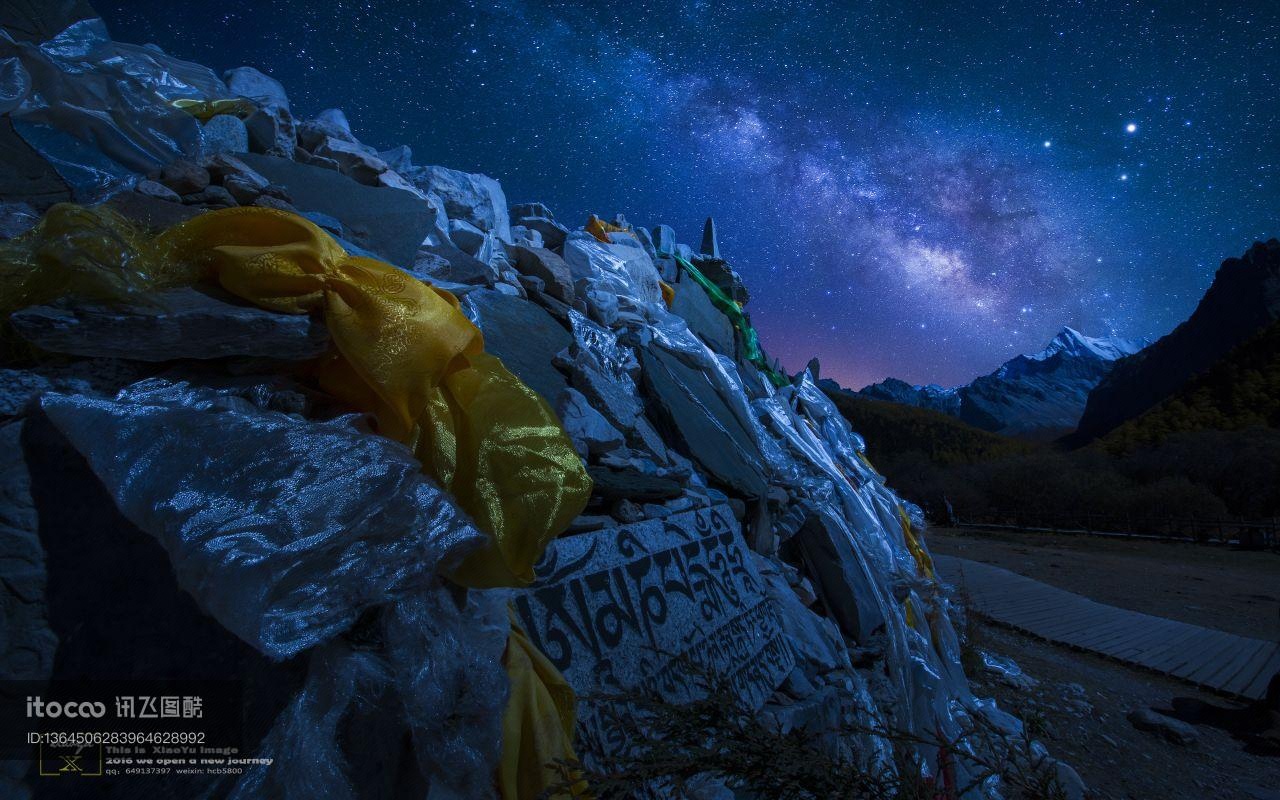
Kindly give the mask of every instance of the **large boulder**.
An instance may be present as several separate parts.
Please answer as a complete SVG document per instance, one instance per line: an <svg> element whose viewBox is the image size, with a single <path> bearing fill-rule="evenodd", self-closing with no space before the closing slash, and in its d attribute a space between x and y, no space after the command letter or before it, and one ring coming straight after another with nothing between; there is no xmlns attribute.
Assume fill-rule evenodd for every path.
<svg viewBox="0 0 1280 800"><path fill-rule="evenodd" d="M550 314L534 303L494 290L480 289L467 294L464 302L476 324L484 334L486 351L499 357L509 370L553 405L567 385L566 379L552 364L554 357L572 343L572 337Z"/></svg>
<svg viewBox="0 0 1280 800"><path fill-rule="evenodd" d="M326 136L317 142L312 151L316 156L331 159L337 163L341 172L351 177L360 183L369 186L380 186L379 177L388 170L388 165L380 157L371 153L370 149L358 144L330 136Z"/></svg>
<svg viewBox="0 0 1280 800"><path fill-rule="evenodd" d="M442 246L423 245L416 255L411 272L425 281L492 287L500 278L496 269L450 244Z"/></svg>
<svg viewBox="0 0 1280 800"><path fill-rule="evenodd" d="M585 396L571 388L565 388L555 405L555 411L578 453L584 458L616 450L625 444L625 439L621 431L609 423L600 412L593 408Z"/></svg>
<svg viewBox="0 0 1280 800"><path fill-rule="evenodd" d="M403 190L365 186L338 172L261 154L243 154L240 158L272 183L284 187L299 209L324 213L340 221L354 242L391 263L402 266L411 265L420 245L434 228L436 212L431 203Z"/></svg>
<svg viewBox="0 0 1280 800"><path fill-rule="evenodd" d="M225 71L222 78L232 94L250 99L262 107L277 107L289 111L290 103L283 85L273 78L250 66L242 66Z"/></svg>
<svg viewBox="0 0 1280 800"><path fill-rule="evenodd" d="M480 230L493 233L502 241L511 241L510 223L505 196L498 181L486 175L469 173L440 166L412 167L403 176L425 193L438 195L444 202L446 212L450 218L470 223Z"/></svg>
<svg viewBox="0 0 1280 800"><path fill-rule="evenodd" d="M220 114L213 117L203 125L202 134L205 154L230 153L241 153L249 151L249 137L245 123L237 117L229 114Z"/></svg>
<svg viewBox="0 0 1280 800"><path fill-rule="evenodd" d="M322 111L315 117L298 124L298 139L302 146L310 150L314 149L324 138L329 137L353 143L359 143L351 129L349 121L341 109L331 108ZM369 147L370 152L376 155L376 151Z"/></svg>
<svg viewBox="0 0 1280 800"><path fill-rule="evenodd" d="M277 313L247 305L219 291L179 288L155 294L153 306L115 306L61 303L22 309L10 316L12 327L25 339L43 350L79 356L159 362L177 359L211 359L236 355L306 361L323 353L329 346L329 335L323 323L308 316Z"/></svg>

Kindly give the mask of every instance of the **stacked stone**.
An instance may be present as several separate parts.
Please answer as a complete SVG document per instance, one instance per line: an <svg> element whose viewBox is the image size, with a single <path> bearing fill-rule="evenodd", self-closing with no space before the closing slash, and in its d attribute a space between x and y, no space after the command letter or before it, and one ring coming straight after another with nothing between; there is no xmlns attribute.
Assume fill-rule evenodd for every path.
<svg viewBox="0 0 1280 800"><path fill-rule="evenodd" d="M451 290L485 336L485 347L553 406L596 484L588 510L549 548L534 585L515 596L514 608L533 642L561 669L581 698L578 747L587 762L617 755L600 692L655 691L676 702L692 697L701 671L730 679L742 703L786 728L884 724L926 737L959 735L968 716L986 716L1014 736L1019 723L971 697L960 665L948 594L922 557L920 514L890 491L863 458L861 443L805 371L780 389L744 358L739 334L674 257L688 260L736 302L749 300L741 277L722 256L711 219L697 254L665 225L640 228L617 216L604 237L561 223L543 202L509 204L497 180L440 166L416 166L408 146L381 151L360 142L343 112L335 109L298 121L279 82L244 66L226 73L213 95L247 98L253 109L243 116L216 115L201 125L201 145L147 169L127 170L104 202L142 227L156 230L208 210L249 204L295 211L329 232L350 252L391 262L409 277ZM254 309L212 286L195 285L112 306L72 297L15 312L9 325L39 356L4 370L0 508L0 548L20 568L0 582L0 604L10 636L0 644L0 678L44 679L96 668L209 677L257 674L254 710L269 721L253 744L269 749L288 720L275 723L270 699L302 685L297 660L279 663L217 622L176 582L158 544L129 522L42 409L42 396L101 398L137 394L149 379L239 398L264 415L286 415L302 437L347 411L301 376L301 366L333 346L321 320ZM307 651L313 681L349 650L389 647L364 617L350 630ZM12 191L0 198L0 235L10 238L32 226L53 197ZM864 735L831 738L830 747L888 768L886 740ZM394 771L368 754L336 746L351 780ZM101 642L74 619L109 619L120 641ZM91 559L119 572L111 579L88 577ZM391 710L378 728L413 727ZM23 796L18 774L10 774L12 796ZM663 282L675 290L669 308L663 300ZM937 753L924 748L924 764L937 764ZM95 544L76 549L88 530Z"/></svg>

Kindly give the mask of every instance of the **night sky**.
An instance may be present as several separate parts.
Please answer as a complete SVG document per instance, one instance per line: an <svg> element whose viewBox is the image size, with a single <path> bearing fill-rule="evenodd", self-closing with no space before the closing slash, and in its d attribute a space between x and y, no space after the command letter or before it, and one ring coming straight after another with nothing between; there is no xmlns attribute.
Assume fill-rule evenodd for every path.
<svg viewBox="0 0 1280 800"><path fill-rule="evenodd" d="M159 44L168 52L221 70L247 63L284 82L297 114L343 107L362 141L380 148L410 144L417 163L435 163L499 177L511 202L542 200L571 228L594 212L648 226L664 221L696 249L704 216L716 216L724 253L742 274L754 297L748 307L767 351L795 371L816 353L825 374L855 388L890 375L914 382L962 383L1020 352L1037 351L1065 324L1089 334L1159 337L1191 312L1221 260L1280 230L1280 3L1012 3L862 2L660 2L335 2L120 0L94 3L118 40Z"/></svg>

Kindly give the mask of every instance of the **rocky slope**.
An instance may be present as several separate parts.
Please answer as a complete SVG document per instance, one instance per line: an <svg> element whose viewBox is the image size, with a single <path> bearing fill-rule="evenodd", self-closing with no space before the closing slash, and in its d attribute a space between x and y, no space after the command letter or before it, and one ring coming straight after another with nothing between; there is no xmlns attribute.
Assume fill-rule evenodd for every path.
<svg viewBox="0 0 1280 800"><path fill-rule="evenodd" d="M1037 439L1053 438L1074 429L1084 410L1089 394L1110 371L1116 360L1140 351L1146 342L1113 337L1088 337L1066 326L1040 353L1016 356L991 373L960 387L945 389L936 385L914 386L893 378L864 388L857 393L863 397L900 403L947 413L979 429L1006 435Z"/></svg>
<svg viewBox="0 0 1280 800"><path fill-rule="evenodd" d="M540 202L509 204L496 179L415 162L409 148L364 145L339 109L297 117L281 84L249 66L217 74L150 48L114 42L79 2L8 8L0 55L10 76L3 136L21 157L0 162L4 351L0 614L0 676L41 682L102 677L238 680L245 714L242 752L273 760L234 774L185 774L147 784L148 797L318 798L532 797L534 793L495 785L506 745L504 710L524 688L509 678L512 642L526 642L577 694L576 751L588 768L605 768L643 748L644 735L619 735L631 695L687 703L710 675L764 726L827 733L816 746L842 761L890 776L899 764L945 794L993 761L1052 776L1079 798L1079 778L1036 745L1019 757L1020 722L968 692L947 588L932 572L919 511L898 499L862 457L862 444L807 373L785 381L760 352L742 308L747 291L708 229L697 254L668 228L597 219L571 227ZM390 297L421 281L441 291L483 335L483 347L552 407L594 484L588 505L546 549L530 586L468 590L445 579L449 567L489 538L405 445L370 429L376 397L363 406L327 371L341 354L333 315L372 311L348 301L348 272L381 275L374 288ZM278 313L297 275L260 303L207 276L163 274L149 234L224 210L224 222L303 232L335 262L308 262L328 283L310 297L312 313ZM0 774L4 797L72 797L77 787L30 780L33 766L10 760ZM270 273L296 255L288 242L267 242L280 250L251 264ZM725 797L733 774L706 775L699 797ZM107 796L136 796L136 783L104 779ZM522 780L542 780L538 763L522 765ZM976 792L994 797L1001 780L990 779Z"/></svg>
<svg viewBox="0 0 1280 800"><path fill-rule="evenodd" d="M1239 258L1230 258L1222 263L1211 285L1190 317L1171 332L1136 355L1123 359L1091 394L1072 442L1083 443L1103 435L1148 410L1186 384L1189 379L1205 371L1230 351L1280 318L1280 242L1274 239L1264 243L1256 243Z"/></svg>

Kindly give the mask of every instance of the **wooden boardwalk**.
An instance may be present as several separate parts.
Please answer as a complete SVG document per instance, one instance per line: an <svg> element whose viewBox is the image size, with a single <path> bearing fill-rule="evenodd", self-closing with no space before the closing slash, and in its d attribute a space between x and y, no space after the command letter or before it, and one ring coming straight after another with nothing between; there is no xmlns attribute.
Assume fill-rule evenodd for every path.
<svg viewBox="0 0 1280 800"><path fill-rule="evenodd" d="M964 590L972 612L1047 640L1083 649L1188 681L1211 690L1249 699L1261 699L1272 676L1280 669L1280 643L1249 638L1103 604L992 565L954 557L933 556L941 578Z"/></svg>

